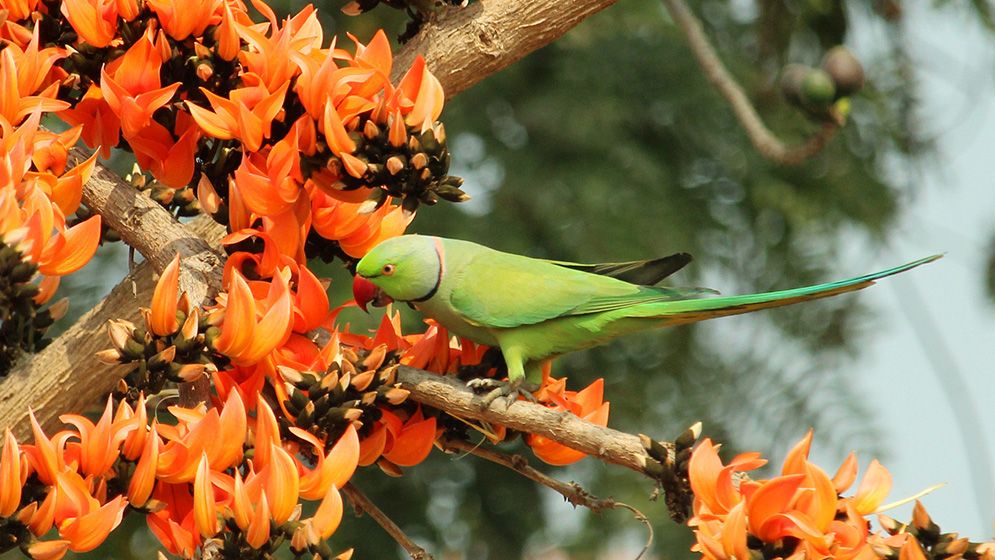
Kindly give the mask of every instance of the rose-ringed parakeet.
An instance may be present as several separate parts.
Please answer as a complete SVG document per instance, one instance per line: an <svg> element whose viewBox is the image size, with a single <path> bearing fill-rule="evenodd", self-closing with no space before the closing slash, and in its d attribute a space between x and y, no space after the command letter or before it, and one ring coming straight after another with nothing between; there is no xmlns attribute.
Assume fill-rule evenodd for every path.
<svg viewBox="0 0 995 560"><path fill-rule="evenodd" d="M625 334L655 328L688 323L806 301L865 288L878 279L899 273L940 258L934 255L887 270L842 281L767 293L718 297L702 297L716 292L707 289L656 287L649 285L686 264L691 259L685 253L651 261L594 265L549 261L506 253L467 241L417 235L406 235L383 241L357 263L353 294L363 310L370 301L382 306L391 300L407 302L455 334L486 345L499 347L508 366L509 390L517 390L522 383L540 384L542 362L558 355L598 345Z"/></svg>

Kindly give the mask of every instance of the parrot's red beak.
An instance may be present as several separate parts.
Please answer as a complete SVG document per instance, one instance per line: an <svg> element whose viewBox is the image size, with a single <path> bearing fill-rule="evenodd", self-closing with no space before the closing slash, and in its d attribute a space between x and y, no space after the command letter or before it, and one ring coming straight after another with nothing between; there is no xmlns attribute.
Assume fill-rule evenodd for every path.
<svg viewBox="0 0 995 560"><path fill-rule="evenodd" d="M393 300L388 296L377 286L368 280L356 274L353 281L353 290L354 298L357 304L363 311L367 311L367 306L371 303L378 308L386 305Z"/></svg>

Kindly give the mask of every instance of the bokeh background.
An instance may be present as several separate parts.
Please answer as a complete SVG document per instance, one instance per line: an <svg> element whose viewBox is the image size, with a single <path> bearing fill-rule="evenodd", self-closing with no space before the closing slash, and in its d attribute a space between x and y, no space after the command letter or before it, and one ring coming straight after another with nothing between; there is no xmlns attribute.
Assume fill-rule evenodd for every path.
<svg viewBox="0 0 995 560"><path fill-rule="evenodd" d="M779 96L778 73L789 61L816 65L828 47L848 45L864 63L868 85L853 101L850 121L821 154L799 167L779 167L758 157L722 99L707 83L660 2L625 0L586 21L555 43L449 101L443 114L457 175L464 176L471 202L422 209L413 231L469 239L511 252L576 261L629 260L687 251L697 259L673 282L714 287L727 294L779 289L862 274L941 251L945 259L859 293L800 306L645 334L560 359L553 369L576 389L604 376L614 428L668 439L699 419L728 454L752 448L778 460L811 427L816 428L815 460L832 472L850 450L857 450L862 466L879 457L895 475L894 500L941 481L949 484L923 499L941 528L981 540L995 535L995 322L992 303L995 238L995 23L987 2L900 2L896 0L709 0L692 3L725 63L749 93L769 126L787 142L802 141L816 126ZM436 454L398 480L371 469L358 475L358 485L438 559L625 559L635 557L645 540L645 529L624 511L596 515L567 505L557 495L477 458ZM647 500L652 486L634 473L589 459L549 473L636 506L649 517L657 534L649 558L690 558L690 532L670 522L663 504ZM124 248L105 247L85 271L63 283L77 316L119 280L128 264ZM337 549L356 545L359 559L404 558L404 554L370 519L348 517L333 538ZM397 35L406 18L385 6L357 19L340 15L341 2L318 2L329 34L350 31L366 41L380 25ZM152 558L157 545L140 520L133 520L92 558ZM334 302L348 299L348 277L334 263L323 271L333 277ZM300 9L302 2L270 2L284 13ZM343 317L357 326L374 322L357 312ZM412 311L406 323L415 330L421 322ZM504 448L530 454L519 442Z"/></svg>

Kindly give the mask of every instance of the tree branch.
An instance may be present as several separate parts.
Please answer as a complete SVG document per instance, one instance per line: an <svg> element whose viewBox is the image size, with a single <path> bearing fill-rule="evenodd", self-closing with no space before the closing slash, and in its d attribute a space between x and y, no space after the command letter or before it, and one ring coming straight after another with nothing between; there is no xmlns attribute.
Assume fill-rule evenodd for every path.
<svg viewBox="0 0 995 560"><path fill-rule="evenodd" d="M481 445L453 439L441 442L445 451L460 451L477 456L515 471L523 476L560 494L568 502L575 506L583 506L597 513L618 507L618 503L610 498L597 498L576 483L567 483L549 476L529 465L527 460L520 455L502 453L485 447Z"/></svg>
<svg viewBox="0 0 995 560"><path fill-rule="evenodd" d="M703 31L699 21L683 0L662 0L673 20L686 34L690 49L698 61L706 77L729 103L737 119L746 132L755 149L764 157L779 164L796 165L815 155L832 139L841 125L834 121L826 121L816 133L803 143L795 146L787 146L772 132L765 125L743 90L722 63Z"/></svg>
<svg viewBox="0 0 995 560"><path fill-rule="evenodd" d="M622 508L630 511L647 529L647 543L636 558L638 560L651 547L654 535L653 529L647 517L640 511L634 507L610 498L597 498L575 482L567 483L549 476L530 466L525 458L520 455L503 453L481 446L458 440L447 440L442 443L445 450L462 451L485 459L513 470L521 475L558 493L568 502L575 506L583 506L598 514L605 510Z"/></svg>
<svg viewBox="0 0 995 560"><path fill-rule="evenodd" d="M408 367L402 365L398 371L398 379L403 387L411 392L410 397L416 401L445 411L456 416L497 423L518 431L542 435L569 447L599 458L605 461L627 467L642 474L648 474L646 470L648 456L640 440L637 436L593 424L565 411L557 411L538 404L521 401L514 402L506 408L500 405L485 407L482 398L474 393L463 383L456 379Z"/></svg>
<svg viewBox="0 0 995 560"><path fill-rule="evenodd" d="M350 482L342 487L342 491L349 499L356 510L357 516L363 513L367 514L379 524L409 555L414 560L432 560L432 556L426 551L415 543L403 532L399 526L395 523L352 483Z"/></svg>
<svg viewBox="0 0 995 560"><path fill-rule="evenodd" d="M200 303L208 301L220 286L224 258L201 237L180 224L171 214L145 194L122 180L118 175L98 164L90 180L83 187L83 202L91 209L100 214L107 225L119 233L123 241L141 253L152 265L156 272L161 272L178 252L182 257L179 284L180 292L186 291L192 303ZM82 150L75 148L70 152L80 160L90 157ZM215 234L224 230L219 226L212 230Z"/></svg>
<svg viewBox="0 0 995 560"><path fill-rule="evenodd" d="M394 58L394 77L396 81L411 64L417 54L424 56L428 66L444 86L447 98L454 96L527 55L559 38L586 18L614 4L617 0L575 0L568 2L544 0L480 0L462 8L451 7L443 10L437 18L424 24L421 30Z"/></svg>
<svg viewBox="0 0 995 560"><path fill-rule="evenodd" d="M140 264L115 287L107 297L39 353L26 355L7 377L0 380L0 426L10 426L19 441L26 441L31 432L27 420L30 406L41 424L49 433L62 425L57 416L69 411L82 411L113 389L118 380L128 372L130 366L109 366L95 359L95 352L108 348L110 343L105 330L108 319L124 319L137 323L143 321L138 307L149 305L154 287L153 266L148 260ZM193 221L188 227L177 223L162 231L180 241L201 236L219 237L220 226L205 216ZM221 265L217 264L218 278L205 282L198 288L202 293L220 286ZM129 233L130 238L149 236L145 223L137 223L137 227L121 220L127 228L141 230L143 234ZM174 246L164 242L169 237L153 242L162 247L161 254ZM188 290L198 274L186 272ZM185 267L188 261L204 264L194 257L183 261ZM142 196L133 197L136 205L141 205Z"/></svg>

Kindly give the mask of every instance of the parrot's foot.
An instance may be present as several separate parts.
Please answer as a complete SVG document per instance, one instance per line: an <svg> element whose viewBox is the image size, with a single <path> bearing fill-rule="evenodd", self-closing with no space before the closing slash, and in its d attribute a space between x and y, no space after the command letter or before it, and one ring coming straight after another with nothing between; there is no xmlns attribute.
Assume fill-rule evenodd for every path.
<svg viewBox="0 0 995 560"><path fill-rule="evenodd" d="M504 382L491 378L479 378L468 381L467 386L476 393L483 394L482 400L483 408L489 408L495 400L502 399L505 403L505 410L520 396L532 402L537 402L536 397L531 393L538 388L519 379L512 382Z"/></svg>

